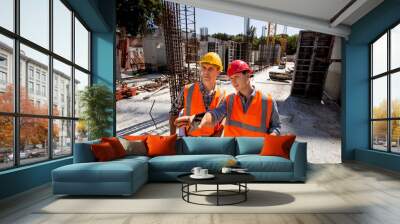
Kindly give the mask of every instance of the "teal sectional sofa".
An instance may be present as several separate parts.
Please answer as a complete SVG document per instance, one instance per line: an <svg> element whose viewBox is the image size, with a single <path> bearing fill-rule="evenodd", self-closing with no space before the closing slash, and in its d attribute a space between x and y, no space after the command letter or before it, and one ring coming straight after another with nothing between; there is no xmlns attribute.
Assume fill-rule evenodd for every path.
<svg viewBox="0 0 400 224"><path fill-rule="evenodd" d="M273 156L258 156L263 145L264 139L254 137L223 138L207 137L186 137L176 140L177 155L151 157L141 156L128 156L121 159L105 162L96 162L89 145L99 142L95 141L75 144L74 163L52 170L52 185L54 194L81 195L132 195L142 186L149 181L153 182L176 181L176 177L181 174L190 172L193 167L199 166L208 169L212 172L219 172L228 160L236 160L241 168L247 168L249 172L255 176L257 182L305 182L307 166L307 143L295 142L292 146L289 159Z"/></svg>

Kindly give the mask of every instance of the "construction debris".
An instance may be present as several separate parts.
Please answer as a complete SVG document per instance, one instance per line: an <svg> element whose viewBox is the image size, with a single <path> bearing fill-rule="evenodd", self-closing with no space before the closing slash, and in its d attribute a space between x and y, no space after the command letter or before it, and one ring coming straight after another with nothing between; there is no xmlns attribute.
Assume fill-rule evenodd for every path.
<svg viewBox="0 0 400 224"><path fill-rule="evenodd" d="M116 96L116 101L128 98L137 94L137 88L133 86L132 87L128 87L128 84L125 82L123 82L117 81Z"/></svg>
<svg viewBox="0 0 400 224"><path fill-rule="evenodd" d="M137 87L137 90L140 92L146 91L147 92L152 92L162 87L167 87L168 85L168 77L164 76L162 76L162 77L154 79L151 83L145 84Z"/></svg>
<svg viewBox="0 0 400 224"><path fill-rule="evenodd" d="M276 81L292 80L293 74L294 73L286 72L288 71L276 72L270 71L269 74L270 79Z"/></svg>

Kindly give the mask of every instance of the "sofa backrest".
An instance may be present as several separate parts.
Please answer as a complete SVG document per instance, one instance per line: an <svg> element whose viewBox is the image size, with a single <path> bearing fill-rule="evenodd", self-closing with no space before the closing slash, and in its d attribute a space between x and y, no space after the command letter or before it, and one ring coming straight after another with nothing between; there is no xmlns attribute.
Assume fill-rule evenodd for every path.
<svg viewBox="0 0 400 224"><path fill-rule="evenodd" d="M91 162L95 162L96 160L92 151L91 150L91 145L100 143L100 140L92 140L94 141L90 141L79 143L75 143L74 148L73 159L73 163L80 163Z"/></svg>
<svg viewBox="0 0 400 224"><path fill-rule="evenodd" d="M187 154L191 155L200 154L220 154L235 155L235 139L226 137L221 138L219 137L182 137L177 145L177 154Z"/></svg>
<svg viewBox="0 0 400 224"><path fill-rule="evenodd" d="M186 154L190 155L203 154L223 154L237 156L235 155L252 154L259 154L263 146L264 138L260 137L238 137L234 138L228 137L182 137L177 140L176 145L177 150L177 154ZM90 145L95 144L100 142L100 140L94 140L81 143L76 143L74 151L74 163L90 162L94 162L95 158L91 150Z"/></svg>
<svg viewBox="0 0 400 224"><path fill-rule="evenodd" d="M258 154L260 153L264 143L264 138L262 137L236 137L236 155L251 154Z"/></svg>

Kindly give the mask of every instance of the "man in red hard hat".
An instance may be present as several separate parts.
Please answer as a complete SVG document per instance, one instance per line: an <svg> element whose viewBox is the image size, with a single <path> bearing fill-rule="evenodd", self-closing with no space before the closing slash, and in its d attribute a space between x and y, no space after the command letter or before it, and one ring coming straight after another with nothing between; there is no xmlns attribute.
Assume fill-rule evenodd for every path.
<svg viewBox="0 0 400 224"><path fill-rule="evenodd" d="M250 79L253 72L246 62L240 60L236 60L231 62L228 68L227 73L231 81L232 86L236 89L236 93L227 96L223 104L213 110L208 111L204 116L198 126L199 128L206 127L211 127L216 123L220 121L226 116L226 120L223 136L230 136L234 137L238 136L261 137L266 134L279 135L281 126L279 115L276 103L269 94L265 95L261 91L254 89L256 88L250 84ZM194 116L186 118L184 117L181 119L187 119L189 123L193 122Z"/></svg>

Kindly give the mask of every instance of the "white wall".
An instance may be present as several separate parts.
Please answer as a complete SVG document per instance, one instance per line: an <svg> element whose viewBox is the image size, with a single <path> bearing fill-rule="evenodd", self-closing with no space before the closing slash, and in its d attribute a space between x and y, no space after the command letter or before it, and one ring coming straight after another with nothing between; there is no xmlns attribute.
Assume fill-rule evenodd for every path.
<svg viewBox="0 0 400 224"><path fill-rule="evenodd" d="M143 39L143 47L145 64L146 63L152 64L152 69L157 69L157 66L165 66L166 64L166 55L165 42L164 37L161 32L158 33L146 35Z"/></svg>
<svg viewBox="0 0 400 224"><path fill-rule="evenodd" d="M329 99L338 102L340 101L341 85L341 62L332 62L329 67L328 70L324 88L324 95ZM341 54L341 47L342 41L340 37L335 37L333 49L332 50L331 59L342 59Z"/></svg>

